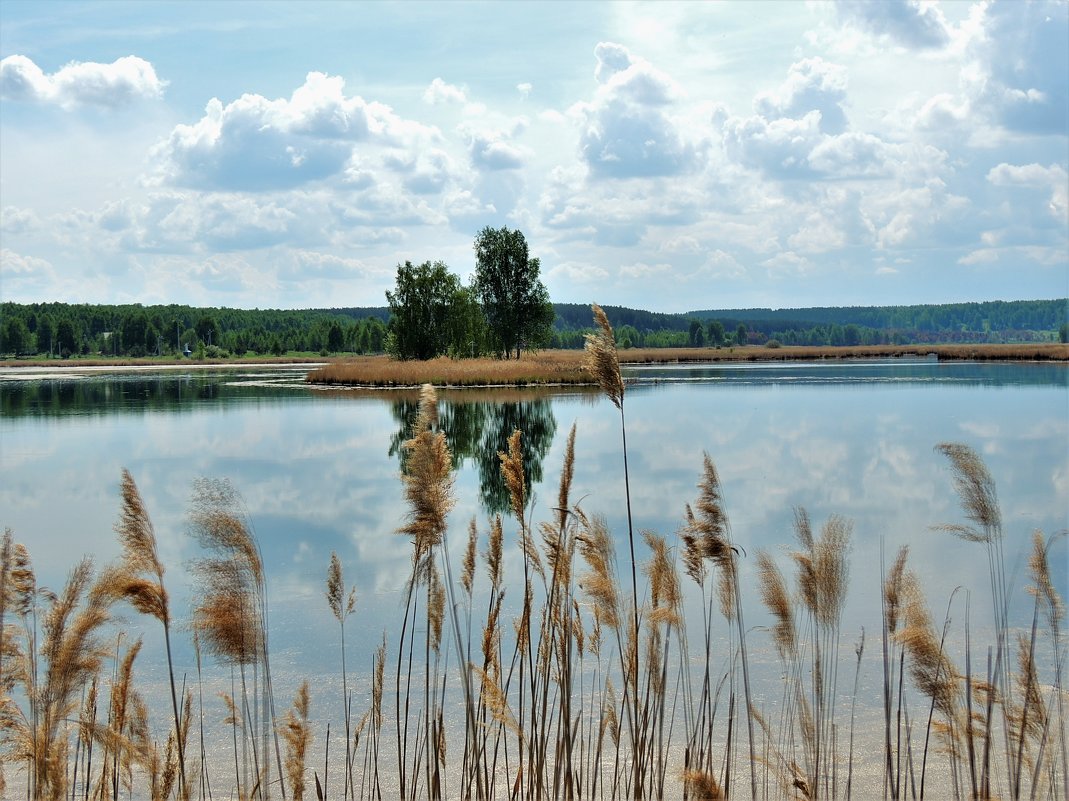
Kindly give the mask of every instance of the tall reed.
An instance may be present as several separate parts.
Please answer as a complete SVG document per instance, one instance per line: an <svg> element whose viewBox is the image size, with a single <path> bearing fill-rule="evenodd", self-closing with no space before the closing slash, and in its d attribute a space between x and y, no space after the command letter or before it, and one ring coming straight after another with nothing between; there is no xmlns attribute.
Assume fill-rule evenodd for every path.
<svg viewBox="0 0 1069 801"><path fill-rule="evenodd" d="M611 324L600 306L594 303L591 307L597 328L594 333L586 335L585 368L594 377L605 394L618 410L620 417L625 493L631 573L632 625L629 642L637 649L639 640L638 581L634 539L634 529L631 504L624 404L625 387L620 368L614 333ZM632 692L628 717L633 749L638 750L638 701L636 692ZM635 798L641 797L640 762L636 758L634 762L635 772L633 778ZM637 663L637 653L628 653L624 664ZM629 694L625 687L625 697Z"/></svg>
<svg viewBox="0 0 1069 801"><path fill-rule="evenodd" d="M131 474L124 467L122 471L121 488L122 504L120 518L114 527L124 551L122 561L111 573L109 577L116 595L128 601L138 612L155 618L163 627L171 695L175 741L177 746L179 794L186 794L185 743L180 735L181 717L176 690L171 643L171 618L168 595L163 582L164 568L159 557L154 528L140 493Z"/></svg>
<svg viewBox="0 0 1069 801"><path fill-rule="evenodd" d="M356 597L356 588L352 585L346 598L345 587L341 563L336 553L332 552L327 576L326 597L330 610L339 624L342 679L342 706L344 714L346 744L343 798L349 797L353 783L352 771L354 755L351 746L351 700L348 689L346 663L345 632L345 620L355 611Z"/></svg>

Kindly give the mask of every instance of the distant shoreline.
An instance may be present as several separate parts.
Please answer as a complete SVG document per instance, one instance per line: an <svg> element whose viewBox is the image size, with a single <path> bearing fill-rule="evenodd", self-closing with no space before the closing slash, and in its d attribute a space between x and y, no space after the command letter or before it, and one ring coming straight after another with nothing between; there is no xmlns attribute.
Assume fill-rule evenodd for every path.
<svg viewBox="0 0 1069 801"><path fill-rule="evenodd" d="M287 367L308 369L307 382L316 386L409 387L429 383L439 386L505 386L584 385L593 383L582 367L584 353L580 350L553 350L526 354L520 360L438 358L426 361L398 361L384 355L340 357L312 360L307 358L273 357L258 359L33 359L0 361L0 378L49 378L66 373L145 372L156 370L253 369ZM1024 361L1069 362L1069 343L1021 343L1015 344L877 345L870 346L810 347L802 346L764 347L623 349L618 352L621 365L688 363L774 362L867 359L926 358L960 361Z"/></svg>

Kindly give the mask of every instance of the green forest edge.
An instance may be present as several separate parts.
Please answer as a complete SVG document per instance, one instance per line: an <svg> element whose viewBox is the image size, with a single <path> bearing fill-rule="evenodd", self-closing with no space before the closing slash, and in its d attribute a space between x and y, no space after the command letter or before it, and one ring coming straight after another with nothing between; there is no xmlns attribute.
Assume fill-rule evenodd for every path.
<svg viewBox="0 0 1069 801"><path fill-rule="evenodd" d="M795 510L794 587L768 550L749 555L734 544L717 470L706 454L697 491L675 539L644 530L638 546L627 500L627 553L618 559L604 517L588 514L571 496L576 430L571 431L551 519L535 526L524 474L520 431L498 457L511 497L511 520L491 519L483 548L474 518L458 565L446 521L454 503L451 453L438 426L435 390L425 386L402 477L407 510L398 532L413 544L399 630L383 640L361 685L347 675L345 625L359 602L333 553L326 577L326 603L340 633L315 659L339 647L342 695L314 701L334 706L345 727L314 732L308 681L302 682L290 707L279 715L273 689L267 618L267 578L246 508L228 481L196 481L187 521L206 555L192 565L197 587L191 623L198 675L177 677L169 659L172 616L151 520L132 476L123 470L117 531L124 555L96 576L86 558L58 594L37 586L28 552L5 532L0 577L0 757L13 774L0 796L37 799L202 798L319 798L630 799L817 798L875 798L882 791L855 778L854 728L861 660L867 644L882 655L881 785L884 798L1059 799L1069 798L1069 770L1063 684L1063 604L1050 577L1050 551L1060 537L1034 532L1025 590L1008 574L1000 509L993 478L968 445L941 443L967 522L938 527L986 554L990 582L985 593L953 590L941 623L934 620L905 545L882 571L882 621L846 645L840 623L847 592L852 522L834 515L816 532L803 508ZM114 639L113 616L124 601L164 627L171 698L145 700L133 682L140 639ZM597 326L586 342L588 366L619 415L625 495L630 498L623 382L612 328L596 306ZM751 694L748 648L766 636L777 651L783 678L782 696L757 705ZM740 563L751 563L772 627L748 630L739 590ZM232 690L208 707L203 694L202 654L230 674ZM513 531L523 566L523 587L505 588L502 578L505 527ZM992 604L993 640L979 649L970 639L971 604ZM204 727L225 725L229 754L208 770ZM1010 627L1010 596L1031 595L1031 628ZM701 595L702 620L683 620L684 584ZM167 710L167 742L154 741L148 707ZM323 764L308 765L313 737L323 738ZM954 662L949 644L963 638L965 652ZM984 665L970 662L977 649L988 654Z"/></svg>
<svg viewBox="0 0 1069 801"><path fill-rule="evenodd" d="M389 307L297 310L254 310L176 305L128 305L0 302L0 356L11 358L141 358L182 356L187 345L193 358L245 358L255 356L294 356L365 355L386 353ZM741 317L748 310L718 311L674 315L610 306L604 308L616 327L617 344L622 349L634 347L736 346L740 324L745 327L745 344L766 345L772 340L787 345L950 344L1069 342L1066 299L1054 300L873 307L801 308L766 313L765 317ZM589 306L553 303L555 318L546 349L580 349L590 329L576 320Z"/></svg>
<svg viewBox="0 0 1069 801"><path fill-rule="evenodd" d="M540 259L531 257L522 231L486 227L474 238L475 270L467 287L443 262L400 263L385 307L290 310L253 310L177 305L32 303L0 302L0 358L198 358L303 357L386 353L404 359L447 355L456 358L491 355L507 358L529 349L581 349L591 329L587 305L552 303L539 277ZM708 310L670 315L607 305L604 310L614 325L618 348L728 347L746 345L828 346L1069 342L1069 299L1002 301L907 306Z"/></svg>
<svg viewBox="0 0 1069 801"><path fill-rule="evenodd" d="M22 304L0 303L0 356L24 358L177 357L188 347L192 358L245 358L253 356L318 356L386 353L389 307L373 308L290 310L253 310L175 305L109 305L49 303ZM702 312L707 317L661 314L621 307L604 307L617 328L618 347L661 347L730 346L738 344L739 325L745 326L745 344L814 345L1069 342L1069 327L1065 321L1067 302L1063 300L785 310L793 319L737 316L744 310ZM588 306L554 303L555 321L545 348L579 349L590 328L577 323L576 316ZM868 319L874 324L852 321Z"/></svg>

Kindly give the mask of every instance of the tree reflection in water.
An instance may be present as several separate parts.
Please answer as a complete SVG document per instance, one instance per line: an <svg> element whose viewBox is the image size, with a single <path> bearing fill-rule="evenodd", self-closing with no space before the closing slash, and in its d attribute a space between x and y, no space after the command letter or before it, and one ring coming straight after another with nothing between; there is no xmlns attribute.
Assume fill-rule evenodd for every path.
<svg viewBox="0 0 1069 801"><path fill-rule="evenodd" d="M531 487L541 482L543 475L543 461L551 446L557 425L549 397L519 397L520 393L507 394L508 399L495 400L483 393L477 398L460 393L439 399L439 428L445 435L457 469L469 458L478 469L481 505L488 514L508 513L511 498L501 475L498 453L506 450L508 437L517 429L522 432L523 457L526 495L530 497ZM397 457L404 472L406 454L402 444L411 437L418 410L418 395L391 401L391 412L399 427L390 440L389 455Z"/></svg>

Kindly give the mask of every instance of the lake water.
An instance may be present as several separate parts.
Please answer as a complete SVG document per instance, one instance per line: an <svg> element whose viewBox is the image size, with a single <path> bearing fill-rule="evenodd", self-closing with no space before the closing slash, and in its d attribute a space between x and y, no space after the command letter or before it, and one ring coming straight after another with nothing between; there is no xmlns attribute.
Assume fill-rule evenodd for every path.
<svg viewBox="0 0 1069 801"><path fill-rule="evenodd" d="M895 360L798 364L676 365L631 370L625 403L634 525L674 538L701 476L703 451L709 453L720 473L732 536L746 554L740 564L756 663L773 663L764 614L753 589L753 559L759 547L770 550L787 572L795 507L805 507L816 528L834 514L854 522L850 587L843 625L844 647L864 626L873 638L864 657L860 698L879 704L880 567L905 543L939 620L955 586L973 590L975 626L989 610L987 561L982 547L933 530L934 525L964 522L946 459L933 448L943 441L965 442L982 455L998 486L1018 622L1028 616L1026 558L1033 529L1049 534L1069 527L1069 372L1064 364L947 363ZM101 565L120 553L112 529L118 515L120 470L131 470L154 523L177 618L188 618L190 586L187 564L199 555L185 522L192 484L198 476L229 478L243 496L266 563L273 657L280 673L280 705L300 675L326 686L336 682L337 627L323 596L330 553L336 551L357 594L357 614L348 622L349 664L366 674L374 647L397 630L412 553L407 539L394 533L404 519L398 448L415 408L416 392L314 390L300 384L304 369L208 370L22 378L18 372L0 375L0 523L29 548L40 583L57 589L75 560L88 553ZM484 538L489 514L506 510L496 455L515 426L525 431L527 469L533 480L535 522L550 518L569 428L577 425L574 497L588 513L604 513L617 539L622 573L627 544L619 416L607 399L587 389L441 391L442 424L458 463L449 545L459 565L468 521L474 516ZM160 681L159 634L131 612L129 629L146 634L141 662L146 681ZM1065 597L1069 578L1064 537L1051 551L1055 583ZM176 657L181 673L194 670L188 636L180 635ZM506 581L520 576L521 556L515 546L507 550ZM506 543L514 542L515 525L506 521Z"/></svg>

